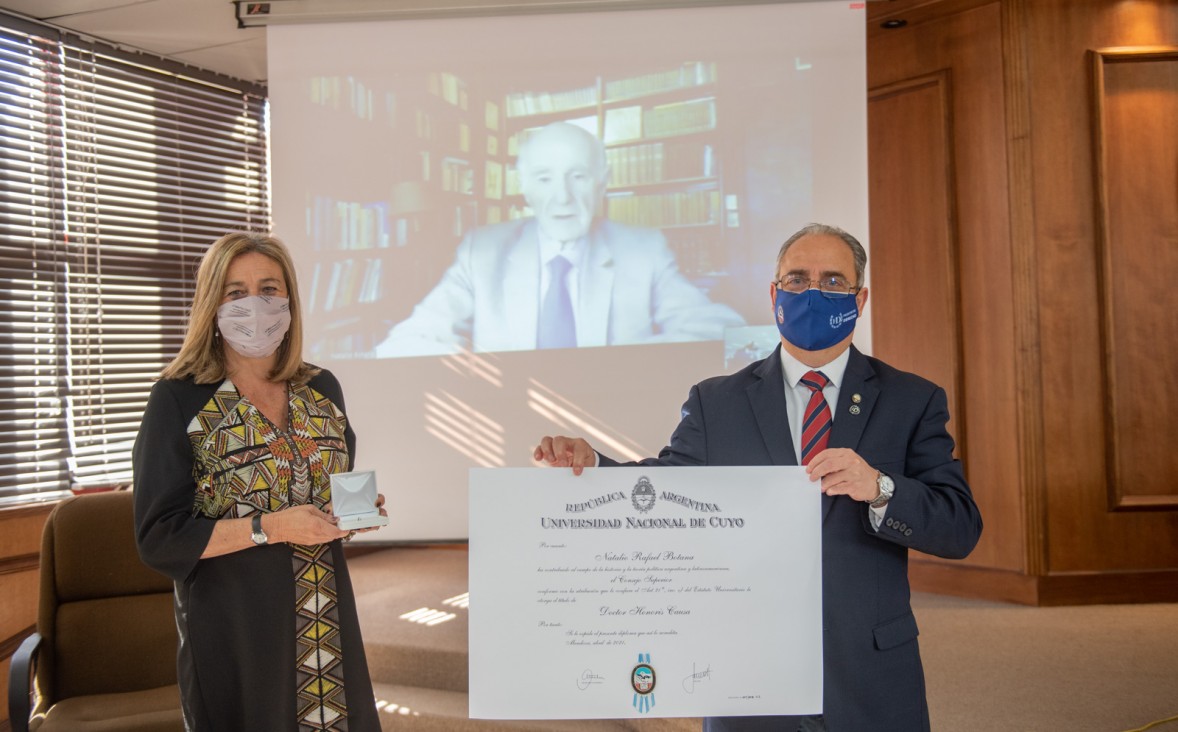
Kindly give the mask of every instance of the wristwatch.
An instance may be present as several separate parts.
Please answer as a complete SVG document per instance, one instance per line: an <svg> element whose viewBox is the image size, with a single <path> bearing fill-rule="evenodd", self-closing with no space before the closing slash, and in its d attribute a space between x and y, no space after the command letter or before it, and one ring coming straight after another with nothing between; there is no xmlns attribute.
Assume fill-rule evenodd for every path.
<svg viewBox="0 0 1178 732"><path fill-rule="evenodd" d="M869 503L871 507L877 509L882 508L888 504L894 493L895 486L893 480L887 475L878 470L878 475L876 483L879 491L879 496Z"/></svg>
<svg viewBox="0 0 1178 732"><path fill-rule="evenodd" d="M251 525L252 529L251 534L252 541L257 545L261 546L268 544L268 536L263 530L261 525L262 513L258 512L253 515Z"/></svg>

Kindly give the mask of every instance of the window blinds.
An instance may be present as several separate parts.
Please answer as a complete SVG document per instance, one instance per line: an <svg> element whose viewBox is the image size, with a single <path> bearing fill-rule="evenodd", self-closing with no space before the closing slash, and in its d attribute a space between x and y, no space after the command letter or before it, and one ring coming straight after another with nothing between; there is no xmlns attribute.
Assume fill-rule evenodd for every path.
<svg viewBox="0 0 1178 732"><path fill-rule="evenodd" d="M207 245L229 230L269 228L265 89L146 56L130 54L0 15L0 271L0 408L0 502L29 500L130 481L130 451L152 382L182 343L197 265Z"/></svg>

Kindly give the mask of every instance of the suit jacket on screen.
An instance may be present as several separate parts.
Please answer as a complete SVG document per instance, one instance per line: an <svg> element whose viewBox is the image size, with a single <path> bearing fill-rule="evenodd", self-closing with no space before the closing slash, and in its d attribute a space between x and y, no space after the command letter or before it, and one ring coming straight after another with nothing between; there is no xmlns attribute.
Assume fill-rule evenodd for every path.
<svg viewBox="0 0 1178 732"><path fill-rule="evenodd" d="M540 301L540 267L538 227L533 218L480 227L469 232L459 246L454 261L435 288L417 305L409 318L394 327L387 339L377 346L376 356L441 354L467 347L477 352L535 349ZM732 309L713 302L681 274L662 234L656 229L634 227L599 219L590 232L585 266L579 277L578 347L665 341L709 340L722 338L725 326L743 325L743 319Z"/></svg>
<svg viewBox="0 0 1178 732"><path fill-rule="evenodd" d="M835 413L829 447L853 448L867 463L894 478L896 488L878 532L870 525L868 504L843 496L823 496L822 546L824 693L824 719L829 732L913 732L930 728L907 571L908 549L948 558L966 557L980 537L982 521L958 461L953 458L953 441L946 429L948 415L945 391L925 379L893 368L852 348ZM682 420L659 457L641 461L647 465L798 465L788 424L780 354L776 353L729 376L710 378L693 387L682 411ZM796 719L778 717L708 718L704 729L716 731L796 730ZM859 414L850 412L854 395L858 396ZM601 465L618 465L602 455Z"/></svg>

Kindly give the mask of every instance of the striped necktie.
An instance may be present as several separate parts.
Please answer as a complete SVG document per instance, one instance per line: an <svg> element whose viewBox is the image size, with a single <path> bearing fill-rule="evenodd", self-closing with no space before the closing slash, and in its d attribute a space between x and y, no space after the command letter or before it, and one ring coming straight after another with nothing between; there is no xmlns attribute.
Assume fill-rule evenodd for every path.
<svg viewBox="0 0 1178 732"><path fill-rule="evenodd" d="M808 465L812 458L827 447L832 423L832 416L830 408L823 395L823 388L831 382L821 372L809 371L799 381L812 391L811 396L804 413L801 443L801 465Z"/></svg>

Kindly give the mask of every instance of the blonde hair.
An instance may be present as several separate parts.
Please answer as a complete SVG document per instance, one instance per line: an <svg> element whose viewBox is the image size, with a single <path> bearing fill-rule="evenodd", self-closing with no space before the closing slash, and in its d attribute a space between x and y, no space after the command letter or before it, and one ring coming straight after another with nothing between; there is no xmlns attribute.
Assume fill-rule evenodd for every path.
<svg viewBox="0 0 1178 732"><path fill-rule="evenodd" d="M161 378L178 379L191 377L199 384L219 383L227 377L223 342L217 333L217 313L222 303L227 273L231 262L240 255L255 252L265 255L277 263L282 271L288 295L291 320L287 335L277 349L277 360L269 378L274 381L291 381L297 384L305 383L320 371L302 361L302 331L301 310L293 262L285 245L275 237L261 232L230 232L214 242L205 253L197 273L196 286L184 342L177 356L162 371Z"/></svg>

